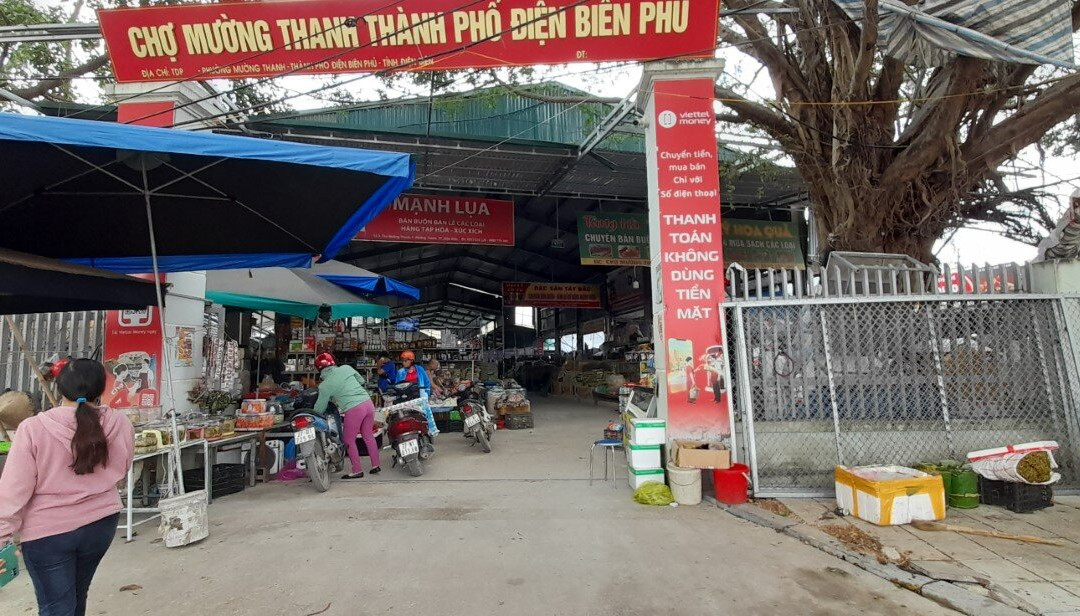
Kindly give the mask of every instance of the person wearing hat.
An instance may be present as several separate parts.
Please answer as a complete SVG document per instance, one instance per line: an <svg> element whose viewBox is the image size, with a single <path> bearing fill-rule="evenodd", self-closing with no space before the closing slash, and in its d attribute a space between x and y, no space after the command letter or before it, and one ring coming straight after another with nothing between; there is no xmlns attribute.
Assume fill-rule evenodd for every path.
<svg viewBox="0 0 1080 616"><path fill-rule="evenodd" d="M419 386L422 405L428 422L429 434L433 439L439 432L434 421L433 415L429 403L429 397L431 393L431 381L424 367L416 363L416 358L413 351L403 351L400 357L403 366L398 370L397 382L415 383Z"/></svg>
<svg viewBox="0 0 1080 616"><path fill-rule="evenodd" d="M319 415L325 414L329 403L333 401L339 409L343 409L343 438L352 468L353 473L344 475L341 479L358 479L364 476L357 441L358 435L363 438L370 459L373 466L369 472L374 475L381 471L379 454L374 435L375 408L365 386L363 379L355 369L348 365L338 366L332 354L324 352L315 358L315 367L320 372L321 382L318 387L319 393L314 409L315 413Z"/></svg>

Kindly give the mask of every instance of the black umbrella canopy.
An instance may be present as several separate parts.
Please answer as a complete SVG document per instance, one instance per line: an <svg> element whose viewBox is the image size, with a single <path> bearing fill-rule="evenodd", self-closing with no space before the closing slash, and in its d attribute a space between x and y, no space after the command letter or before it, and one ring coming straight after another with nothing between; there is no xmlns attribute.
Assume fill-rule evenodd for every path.
<svg viewBox="0 0 1080 616"><path fill-rule="evenodd" d="M125 309L142 309L157 303L154 285L152 281L8 250L0 249L0 314L22 314L84 310Z"/></svg>
<svg viewBox="0 0 1080 616"><path fill-rule="evenodd" d="M0 222L5 230L0 247L127 272L150 271L150 222L152 218L160 271L171 271L270 266L305 267L313 255L332 256L413 181L413 165L406 155L97 122L0 114L0 177Z"/></svg>

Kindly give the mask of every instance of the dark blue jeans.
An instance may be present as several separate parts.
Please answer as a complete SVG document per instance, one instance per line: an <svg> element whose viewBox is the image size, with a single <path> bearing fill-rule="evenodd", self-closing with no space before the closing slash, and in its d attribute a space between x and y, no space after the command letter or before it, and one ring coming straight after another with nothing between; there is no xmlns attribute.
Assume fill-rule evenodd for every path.
<svg viewBox="0 0 1080 616"><path fill-rule="evenodd" d="M26 569L33 583L39 608L39 616L85 616L88 590L97 567L109 548L116 532L119 514L114 514L69 532L23 543L21 547Z"/></svg>

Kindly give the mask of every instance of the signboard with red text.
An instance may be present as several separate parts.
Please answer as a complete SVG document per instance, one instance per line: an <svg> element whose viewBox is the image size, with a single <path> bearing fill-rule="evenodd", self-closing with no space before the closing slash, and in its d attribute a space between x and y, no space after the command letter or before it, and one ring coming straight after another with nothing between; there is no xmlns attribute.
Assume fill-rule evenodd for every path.
<svg viewBox="0 0 1080 616"><path fill-rule="evenodd" d="M512 282L503 282L501 286L504 306L526 306L540 308L569 308L592 309L602 308L602 303L599 286L595 285L574 283Z"/></svg>
<svg viewBox="0 0 1080 616"><path fill-rule="evenodd" d="M718 306L723 297L724 263L716 137L713 104L714 83L707 79L654 81L655 162L657 167L655 208L650 222L657 226L659 245L653 247L660 263L654 271L659 283L653 293L662 293L662 313L659 317L656 354L663 354L664 373L656 376L664 381L669 437L713 440L731 435L731 418L726 398L725 345Z"/></svg>
<svg viewBox="0 0 1080 616"><path fill-rule="evenodd" d="M719 0L566 0L546 3L533 0L405 0L387 3L383 0L283 0L266 2L188 4L99 10L97 14L117 82L132 82L250 78L290 74L323 74L458 69L580 62L638 61L684 57L712 57L717 43Z"/></svg>
<svg viewBox="0 0 1080 616"><path fill-rule="evenodd" d="M473 197L433 195L416 195L402 194L354 237L358 240L415 243L513 246L515 242L514 213L514 202Z"/></svg>

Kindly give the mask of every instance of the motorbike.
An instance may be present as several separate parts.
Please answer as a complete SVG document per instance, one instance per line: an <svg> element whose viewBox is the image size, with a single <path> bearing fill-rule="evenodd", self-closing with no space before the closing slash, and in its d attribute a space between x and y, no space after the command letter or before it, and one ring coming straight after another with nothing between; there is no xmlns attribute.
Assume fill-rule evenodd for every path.
<svg viewBox="0 0 1080 616"><path fill-rule="evenodd" d="M495 425L482 400L482 395L478 388L469 382L462 382L458 387L458 409L463 419L465 435L474 439L474 445L478 443L484 453L491 453L491 439L495 431Z"/></svg>
<svg viewBox="0 0 1080 616"><path fill-rule="evenodd" d="M402 465L412 477L420 477L423 473L422 462L430 459L434 452L433 441L429 433L427 418L423 410L419 387L414 383L399 383L384 395L387 425L386 431L388 435L393 457L393 466Z"/></svg>
<svg viewBox="0 0 1080 616"><path fill-rule="evenodd" d="M290 418L297 450L297 457L303 461L308 475L319 492L326 492L329 488L332 474L344 470L345 448L341 439L342 425L340 414L331 402L324 417L314 413L313 407L318 397L318 389L307 389L291 402L293 407Z"/></svg>

